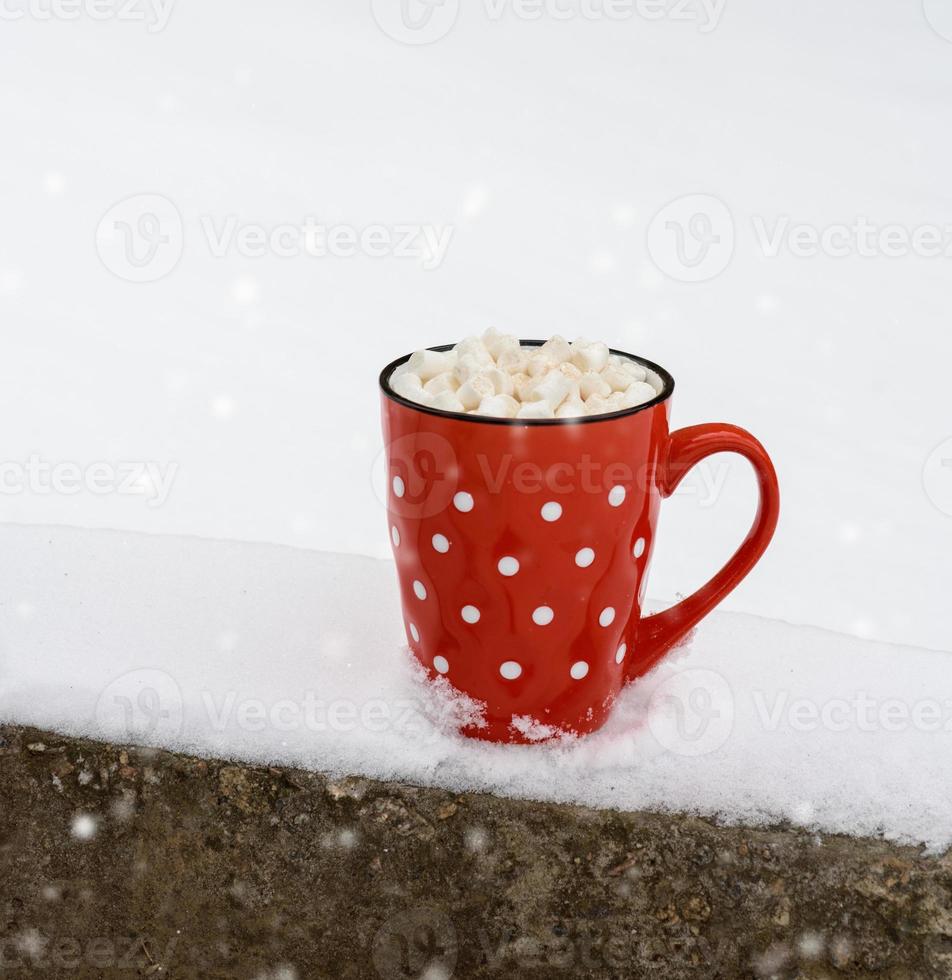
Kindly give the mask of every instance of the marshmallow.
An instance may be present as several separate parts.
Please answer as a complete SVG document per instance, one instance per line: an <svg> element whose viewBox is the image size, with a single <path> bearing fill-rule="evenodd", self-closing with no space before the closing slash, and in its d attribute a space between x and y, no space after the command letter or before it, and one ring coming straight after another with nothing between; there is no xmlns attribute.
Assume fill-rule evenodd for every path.
<svg viewBox="0 0 952 980"><path fill-rule="evenodd" d="M406 371L398 375L395 372L391 379L391 386L397 394L409 400L419 401L423 400L418 395L424 394L420 377L417 374Z"/></svg>
<svg viewBox="0 0 952 980"><path fill-rule="evenodd" d="M527 394L522 399L529 402L545 401L554 412L572 391L572 381L557 370L554 370L539 378L533 380L527 387Z"/></svg>
<svg viewBox="0 0 952 980"><path fill-rule="evenodd" d="M510 335L501 334L491 327L484 332L481 339L483 345L497 363L504 353L514 353L520 351L520 345L518 339Z"/></svg>
<svg viewBox="0 0 952 980"><path fill-rule="evenodd" d="M630 385L622 395L622 408L628 408L635 407L645 403L655 398L658 393L651 384L641 381L636 381Z"/></svg>
<svg viewBox="0 0 952 980"><path fill-rule="evenodd" d="M518 410L516 417L526 419L541 419L554 417L554 412L550 404L546 401L539 401L523 403Z"/></svg>
<svg viewBox="0 0 952 980"><path fill-rule="evenodd" d="M537 349L534 353L530 354L528 362L527 373L532 377L537 377L545 374L555 366L555 362L546 354Z"/></svg>
<svg viewBox="0 0 952 980"><path fill-rule="evenodd" d="M494 362L488 352L484 350L480 353L473 351L459 355L454 371L457 380L462 383L490 368L495 366Z"/></svg>
<svg viewBox="0 0 952 980"><path fill-rule="evenodd" d="M468 337L458 343L455 348L458 358L470 357L474 357L484 362L493 360L493 357L481 339L477 337Z"/></svg>
<svg viewBox="0 0 952 980"><path fill-rule="evenodd" d="M482 375L492 382L496 394L505 395L512 395L514 389L513 380L510 374L497 368L492 368L482 373Z"/></svg>
<svg viewBox="0 0 952 980"><path fill-rule="evenodd" d="M512 376L513 387L514 393L520 401L530 401L529 393L535 385L536 380L523 373L519 373Z"/></svg>
<svg viewBox="0 0 952 980"><path fill-rule="evenodd" d="M614 392L607 397L602 397L598 395L594 395L585 401L587 415L595 415L609 413L618 411L625 407L622 403L623 393Z"/></svg>
<svg viewBox="0 0 952 980"><path fill-rule="evenodd" d="M630 376L630 383L636 381L645 381L647 377L647 372L641 365L627 358L612 354L609 356L607 368L619 368Z"/></svg>
<svg viewBox="0 0 952 980"><path fill-rule="evenodd" d="M484 398L494 395L496 391L493 382L483 374L478 374L473 376L459 387L456 394L466 410L476 409Z"/></svg>
<svg viewBox="0 0 952 980"><path fill-rule="evenodd" d="M455 393L451 391L442 391L432 398L431 406L443 411L462 413L466 410L463 404Z"/></svg>
<svg viewBox="0 0 952 980"><path fill-rule="evenodd" d="M507 349L502 351L496 358L496 364L498 368L512 375L528 372L529 356L529 351L518 347L515 349Z"/></svg>
<svg viewBox="0 0 952 980"><path fill-rule="evenodd" d="M656 398L661 390L660 383L639 364L627 357L611 353L605 344L580 338L570 345L563 337L555 336L540 346L521 347L517 339L490 328L480 337L467 337L448 352L418 351L392 371L390 388L403 398L447 412L477 414L488 417L532 419L571 419L635 408Z"/></svg>
<svg viewBox="0 0 952 980"><path fill-rule="evenodd" d="M607 385L609 385L612 391L617 391L624 392L636 379L619 366L609 365L601 372L600 376Z"/></svg>
<svg viewBox="0 0 952 980"><path fill-rule="evenodd" d="M606 397L613 391L611 386L600 374L590 371L583 374L580 383L580 393L585 400L595 395L602 397Z"/></svg>
<svg viewBox="0 0 952 980"><path fill-rule="evenodd" d="M434 377L452 369L456 360L455 352L441 352L429 350L421 350L412 354L407 364L409 372L415 374L424 382L428 381Z"/></svg>
<svg viewBox="0 0 952 980"><path fill-rule="evenodd" d="M594 343L579 339L572 346L572 362L582 370L599 372L606 366L610 351L605 343Z"/></svg>
<svg viewBox="0 0 952 980"><path fill-rule="evenodd" d="M425 391L435 396L445 392L455 392L460 385L452 371L447 371L432 378L423 385Z"/></svg>
<svg viewBox="0 0 952 980"><path fill-rule="evenodd" d="M555 414L557 418L568 418L585 416L587 412L585 403L579 399L570 397L560 405Z"/></svg>
<svg viewBox="0 0 952 980"><path fill-rule="evenodd" d="M520 408L520 403L510 396L505 394L499 394L485 397L480 403L474 414L486 416L511 418L516 416Z"/></svg>
<svg viewBox="0 0 952 980"><path fill-rule="evenodd" d="M563 337L556 335L547 341L539 348L539 352L547 357L553 364L559 364L571 360L573 352L572 347Z"/></svg>

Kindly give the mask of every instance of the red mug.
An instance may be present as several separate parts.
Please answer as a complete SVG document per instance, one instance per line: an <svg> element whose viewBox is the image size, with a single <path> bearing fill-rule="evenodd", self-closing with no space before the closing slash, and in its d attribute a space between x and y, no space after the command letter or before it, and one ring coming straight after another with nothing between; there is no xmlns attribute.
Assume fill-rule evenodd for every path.
<svg viewBox="0 0 952 980"><path fill-rule="evenodd" d="M532 742L559 735L592 733L604 723L623 685L646 672L745 577L770 543L779 515L779 489L774 468L762 444L741 428L716 422L669 432L669 408L675 381L665 369L640 357L613 351L642 365L661 394L641 406L607 414L569 419L517 420L444 412L412 402L393 392L388 379L408 355L390 363L381 374L383 432L388 466L388 517L410 650L433 678L443 675L456 689L481 703L484 721L463 728L465 735L500 742ZM705 457L718 452L736 452L752 462L759 484L759 505L752 527L733 557L705 586L667 611L643 617L643 594L661 500L671 495L687 472ZM543 341L522 341L523 346L538 346Z"/></svg>

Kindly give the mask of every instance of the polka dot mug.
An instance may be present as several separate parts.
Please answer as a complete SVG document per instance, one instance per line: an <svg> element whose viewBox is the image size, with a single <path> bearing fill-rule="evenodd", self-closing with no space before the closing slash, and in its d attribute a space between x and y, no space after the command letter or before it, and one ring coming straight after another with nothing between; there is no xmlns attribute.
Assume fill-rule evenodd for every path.
<svg viewBox="0 0 952 980"><path fill-rule="evenodd" d="M608 414L571 419L523 420L482 417L439 411L404 399L390 388L389 377L406 356L386 366L380 377L388 478L388 517L410 650L433 677L445 676L456 689L484 704L484 723L463 729L466 735L501 742L527 742L567 733L587 734L602 726L620 689L647 671L745 577L770 543L779 515L779 491L774 467L762 445L746 431L726 424L704 424L669 432L669 408L675 383L668 371L644 359L615 351L642 364L661 393L645 405ZM737 552L705 586L673 607L656 615L642 616L644 589L661 499L671 495L690 468L710 454L733 451L749 459L756 473L761 497L753 525Z"/></svg>

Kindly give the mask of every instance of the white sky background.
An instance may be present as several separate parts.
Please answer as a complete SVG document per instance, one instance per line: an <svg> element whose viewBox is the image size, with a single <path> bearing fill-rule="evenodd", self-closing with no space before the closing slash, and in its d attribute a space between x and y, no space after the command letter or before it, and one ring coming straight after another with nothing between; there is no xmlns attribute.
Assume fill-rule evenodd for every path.
<svg viewBox="0 0 952 980"><path fill-rule="evenodd" d="M452 31L429 46L405 46L381 31L368 0L280 4L178 0L163 31L121 18L40 19L20 0L5 3L24 17L0 22L0 460L120 464L143 459L177 467L171 491L161 507L128 493L0 493L0 521L68 524L261 541L380 556L389 554L384 515L370 480L380 443L376 373L396 355L495 326L528 337L585 334L662 362L677 378L673 424L723 420L749 427L775 456L784 496L781 526L769 554L726 607L896 642L951 649L947 596L952 554L952 469L926 463L952 432L950 296L952 257L764 256L753 222L803 224L952 225L952 40L950 4L805 0L795 5L729 0L712 31L699 19L521 19L511 10L495 21L483 1L464 3ZM666 602L700 584L743 535L753 506L753 482L743 464L717 459L701 476L725 481L715 501L699 475L665 509L649 592ZM453 238L440 268L427 270L414 258L215 257L202 227L246 223L410 224L453 226ZM647 227L664 204L688 194L714 195L728 207L736 233L733 259L709 281L682 283L661 273L646 248ZM117 201L140 193L166 196L183 219L182 259L156 282L131 283L110 272L97 249L97 227Z"/></svg>

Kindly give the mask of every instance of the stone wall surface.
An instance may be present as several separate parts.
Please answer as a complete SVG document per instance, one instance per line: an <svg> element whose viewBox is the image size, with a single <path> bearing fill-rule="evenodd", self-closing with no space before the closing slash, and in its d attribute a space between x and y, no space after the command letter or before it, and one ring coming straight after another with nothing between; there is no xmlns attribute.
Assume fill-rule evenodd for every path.
<svg viewBox="0 0 952 980"><path fill-rule="evenodd" d="M519 978L888 978L894 980L952 977L952 862L875 840L816 835L796 829L723 828L696 818L648 813L605 812L352 778L334 781L313 773L242 765L80 740L10 726L0 727L0 978L235 978L239 980Z"/></svg>

